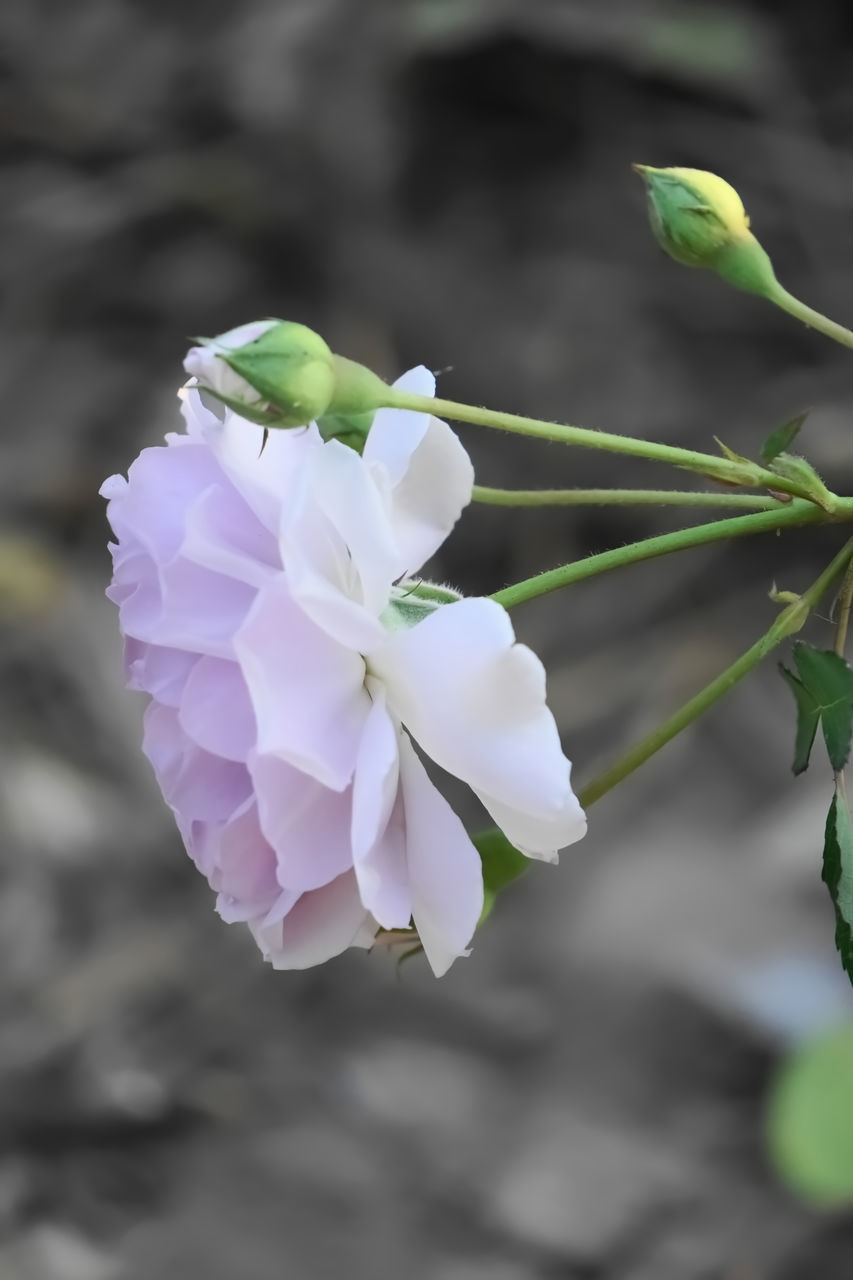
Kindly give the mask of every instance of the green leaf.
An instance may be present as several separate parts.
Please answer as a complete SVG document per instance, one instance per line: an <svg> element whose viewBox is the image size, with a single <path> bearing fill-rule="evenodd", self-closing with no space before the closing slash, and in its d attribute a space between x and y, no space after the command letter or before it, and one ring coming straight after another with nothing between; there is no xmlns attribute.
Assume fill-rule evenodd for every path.
<svg viewBox="0 0 853 1280"><path fill-rule="evenodd" d="M845 765L849 756L853 726L853 672L844 659L830 650L819 650L803 642L794 644L793 654L798 677L780 664L780 672L792 691L797 703L797 723L793 772L798 775L807 768L817 728L820 722L832 769L838 773Z"/></svg>
<svg viewBox="0 0 853 1280"><path fill-rule="evenodd" d="M760 455L761 461L766 465L770 463L780 454L788 448L798 434L808 415L808 412L804 412L770 433L765 440L761 448Z"/></svg>
<svg viewBox="0 0 853 1280"><path fill-rule="evenodd" d="M480 924L487 918L491 911L498 893L509 884L525 873L531 865L530 860L510 843L499 829L493 828L473 836L472 840L480 855L483 868L484 894L484 905L480 920Z"/></svg>
<svg viewBox="0 0 853 1280"><path fill-rule="evenodd" d="M810 690L780 662L778 668L780 673L792 691L797 704L797 719L794 756L792 770L795 775L799 775L807 769L812 748L820 720L820 711Z"/></svg>
<svg viewBox="0 0 853 1280"><path fill-rule="evenodd" d="M782 1067L773 1085L766 1116L766 1129L769 1153L779 1175L792 1191L810 1204L823 1208L853 1204L853 1025L843 1025L799 1047Z"/></svg>
<svg viewBox="0 0 853 1280"><path fill-rule="evenodd" d="M835 941L843 966L849 977L853 980L853 867L853 826L845 796L836 789L827 819L824 843L822 877L828 889L834 906L836 921Z"/></svg>
<svg viewBox="0 0 853 1280"><path fill-rule="evenodd" d="M724 457L731 462L752 466L754 465L751 460L737 453L730 448L718 437L714 436L715 441Z"/></svg>

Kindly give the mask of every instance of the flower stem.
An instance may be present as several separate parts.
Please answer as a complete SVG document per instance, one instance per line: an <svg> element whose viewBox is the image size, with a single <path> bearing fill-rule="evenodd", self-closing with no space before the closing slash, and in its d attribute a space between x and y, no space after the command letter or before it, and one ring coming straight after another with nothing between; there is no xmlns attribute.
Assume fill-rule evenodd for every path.
<svg viewBox="0 0 853 1280"><path fill-rule="evenodd" d="M412 410L537 438L657 461L740 487L763 488L808 498L809 494L800 482L777 474L747 460L740 461L607 432L554 423L442 399L434 399L390 387L384 391L383 406Z"/></svg>
<svg viewBox="0 0 853 1280"><path fill-rule="evenodd" d="M584 807L590 806L632 773L693 722L747 674L773 649L789 636L798 632L837 576L849 566L853 557L853 539L850 539L811 586L804 593L781 612L768 630L752 647L651 733L579 792L579 800Z"/></svg>
<svg viewBox="0 0 853 1280"><path fill-rule="evenodd" d="M493 593L491 598L508 609L544 594L614 569L692 547L726 539L776 530L786 527L853 519L853 498L839 499L832 517L810 502L796 499L775 509L708 523L676 531L619 547L549 570Z"/></svg>
<svg viewBox="0 0 853 1280"><path fill-rule="evenodd" d="M746 510L780 510L783 504L770 496L687 491L631 489L576 489L514 490L474 485L473 501L488 505L521 507L601 505L652 505L667 506L676 505L700 508L724 508Z"/></svg>
<svg viewBox="0 0 853 1280"><path fill-rule="evenodd" d="M767 299L798 320L842 345L853 349L853 332L798 300L777 282L771 291L764 295Z"/></svg>
<svg viewBox="0 0 853 1280"><path fill-rule="evenodd" d="M834 648L836 653L843 658L846 645L851 607L853 603L853 565L848 565L842 584L836 604L837 616Z"/></svg>

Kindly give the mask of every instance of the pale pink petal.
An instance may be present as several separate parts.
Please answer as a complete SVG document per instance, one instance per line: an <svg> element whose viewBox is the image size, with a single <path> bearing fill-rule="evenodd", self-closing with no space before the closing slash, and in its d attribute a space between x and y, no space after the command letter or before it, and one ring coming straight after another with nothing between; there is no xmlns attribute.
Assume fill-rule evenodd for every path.
<svg viewBox="0 0 853 1280"><path fill-rule="evenodd" d="M257 752L277 755L329 787L341 790L349 784L354 770L358 743L370 702L364 687L364 663L358 654L341 646L313 624L291 599L285 575L280 575L261 591L234 645L248 688L257 723Z"/></svg>
<svg viewBox="0 0 853 1280"><path fill-rule="evenodd" d="M179 718L182 729L200 747L227 760L245 762L255 742L255 719L244 678L237 662L210 657L197 658L195 665L186 682L180 704Z"/></svg>
<svg viewBox="0 0 853 1280"><path fill-rule="evenodd" d="M492 600L470 599L443 605L410 630L397 632L371 658L371 670L385 682L390 710L399 717L428 755L446 770L470 784L488 804L491 797L507 810L516 810L520 820L534 819L527 835L539 834L539 843L526 846L547 856L553 849L583 835L582 818L571 802L570 766L561 749L557 727L545 701L545 673L540 660L525 646L516 644L508 614Z"/></svg>
<svg viewBox="0 0 853 1280"><path fill-rule="evenodd" d="M484 896L481 860L462 823L429 779L407 736L403 733L400 740L400 776L405 812L406 856L414 922L431 968L438 978L444 974L456 958L465 954L482 912Z"/></svg>
<svg viewBox="0 0 853 1280"><path fill-rule="evenodd" d="M352 797L350 789L342 792L324 786L313 778L274 756L257 755L250 759L249 768L257 798L260 827L276 854L278 881L282 888L303 892L323 886L352 866L352 855L350 831Z"/></svg>
<svg viewBox="0 0 853 1280"><path fill-rule="evenodd" d="M449 534L464 508L471 501L474 473L470 459L452 429L443 421L433 416L408 410L380 409L376 414L364 448L364 460L370 470L385 478L379 484L387 491L394 539L398 550L397 576L415 572L433 555ZM409 372L393 385L424 396L434 395L435 378L424 367Z"/></svg>
<svg viewBox="0 0 853 1280"><path fill-rule="evenodd" d="M373 689L374 702L366 721L359 749L352 798L352 855L362 901L380 925L390 929L408 926L412 912L406 856L406 832L402 796L398 786L399 774L398 740L400 731L388 715L381 685Z"/></svg>
<svg viewBox="0 0 853 1280"><path fill-rule="evenodd" d="M360 900L354 874L350 871L325 886L310 893L303 894L280 923L266 927L250 924L250 929L266 959L277 969L302 969L325 962L351 946L361 944L369 917Z"/></svg>

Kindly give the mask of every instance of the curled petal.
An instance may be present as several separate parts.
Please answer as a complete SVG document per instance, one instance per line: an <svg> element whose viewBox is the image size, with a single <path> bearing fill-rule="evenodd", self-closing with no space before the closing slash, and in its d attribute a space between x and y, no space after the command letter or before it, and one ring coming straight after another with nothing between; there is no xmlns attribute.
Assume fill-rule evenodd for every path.
<svg viewBox="0 0 853 1280"><path fill-rule="evenodd" d="M457 957L465 954L482 912L484 897L481 860L462 823L429 779L407 736L403 733L400 740L400 771L406 830L406 857L414 921L428 960L436 976L441 977Z"/></svg>
<svg viewBox="0 0 853 1280"><path fill-rule="evenodd" d="M364 462L381 478L388 495L393 536L398 550L397 576L416 571L434 554L453 528L465 506L470 503L474 478L473 467L467 453L450 427L437 417L409 410L379 409L376 414L365 445ZM394 386L424 396L433 396L435 377L422 366L408 372Z"/></svg>
<svg viewBox="0 0 853 1280"><path fill-rule="evenodd" d="M281 890L276 877L276 861L274 852L264 837L258 822L257 806L254 798L249 798L225 823L205 825L204 830L195 836L197 865L204 867L211 885L221 896L220 907L224 908L233 920L247 921L263 915L280 899Z"/></svg>
<svg viewBox="0 0 853 1280"><path fill-rule="evenodd" d="M342 643L363 653L381 640L382 631L378 619L389 598L392 583L399 574L399 558L390 527L386 504L359 456L338 441L331 441L311 457L300 484L284 514L281 538L282 556L293 596L313 621Z"/></svg>
<svg viewBox="0 0 853 1280"><path fill-rule="evenodd" d="M192 502L222 475L209 449L202 442L177 449L159 446L144 449L129 468L127 482L122 488L114 484L114 477L101 488L109 498L107 515L117 537L124 543L130 538L143 547L157 564L165 564L176 554L183 539L186 513Z"/></svg>
<svg viewBox="0 0 853 1280"><path fill-rule="evenodd" d="M125 638L124 661L128 687L134 690L146 692L159 702L171 707L178 707L190 672L199 660L198 655L186 651L148 644L129 636Z"/></svg>
<svg viewBox="0 0 853 1280"><path fill-rule="evenodd" d="M585 829L580 809L573 810L569 762L563 755L555 722L545 702L545 673L540 660L525 646L516 644L508 615L495 601L468 599L443 605L410 630L393 633L381 650L371 656L371 669L386 685L389 705L432 759L475 789L488 806L491 797L500 802L504 816L510 810L539 824L537 840L527 850L548 856L553 849L580 837Z"/></svg>
<svg viewBox="0 0 853 1280"><path fill-rule="evenodd" d="M380 925L388 929L408 927L413 913L406 856L406 828L402 793L399 787L399 728L391 719L385 707L384 692L379 685L372 690L374 701L366 721L359 748L352 796L352 856L362 901Z"/></svg>
<svg viewBox="0 0 853 1280"><path fill-rule="evenodd" d="M275 851L278 882L282 888L301 892L315 889L327 884L352 866L350 834L351 810L351 792L332 789L276 757L259 755L250 758L249 767L257 798L260 824L266 838Z"/></svg>
<svg viewBox="0 0 853 1280"><path fill-rule="evenodd" d="M246 767L207 752L190 741L182 729L176 709L152 702L144 715L143 750L153 767L165 799L180 820L182 831L186 833L194 821L222 821L230 818L251 793L251 784Z"/></svg>
<svg viewBox="0 0 853 1280"><path fill-rule="evenodd" d="M586 834L587 822L585 814L573 792L569 790L560 809L544 818L505 804L500 798L478 790L477 795L498 826L516 848L526 855L543 861L557 862L559 850L581 839Z"/></svg>
<svg viewBox="0 0 853 1280"><path fill-rule="evenodd" d="M270 925L249 924L250 929L266 959L277 969L301 969L325 962L353 945L366 945L365 934L370 918L360 900L354 873L349 871L324 887L302 895L281 922Z"/></svg>

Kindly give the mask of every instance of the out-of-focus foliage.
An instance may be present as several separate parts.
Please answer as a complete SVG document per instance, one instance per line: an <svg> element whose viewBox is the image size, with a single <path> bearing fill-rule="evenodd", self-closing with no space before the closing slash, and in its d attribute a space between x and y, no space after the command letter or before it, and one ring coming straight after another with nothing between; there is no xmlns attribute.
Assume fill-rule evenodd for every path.
<svg viewBox="0 0 853 1280"><path fill-rule="evenodd" d="M788 1058L777 1075L769 1101L767 1117L769 1149L778 1173L797 1195L821 1207L836 1207L853 1204L853 1106L850 1099L853 1086L853 1027L846 1025L830 1033L805 1043Z"/></svg>

